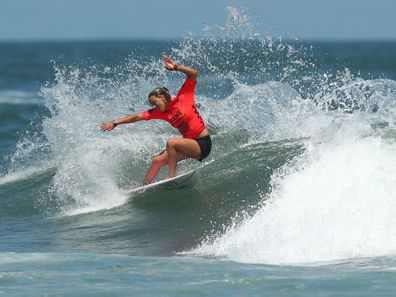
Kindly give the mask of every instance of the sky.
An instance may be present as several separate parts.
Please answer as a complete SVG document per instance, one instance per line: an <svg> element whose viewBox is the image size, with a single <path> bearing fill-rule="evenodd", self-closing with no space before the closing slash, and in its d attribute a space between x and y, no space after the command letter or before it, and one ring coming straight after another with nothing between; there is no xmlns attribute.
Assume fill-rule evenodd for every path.
<svg viewBox="0 0 396 297"><path fill-rule="evenodd" d="M300 39L315 40L396 40L396 0L233 0L77 0L0 0L0 40L59 40L122 39L167 39L182 38L189 35L201 36L205 27L224 26L229 16L226 8L231 6L249 17L249 23L255 32L275 36L293 36Z"/></svg>

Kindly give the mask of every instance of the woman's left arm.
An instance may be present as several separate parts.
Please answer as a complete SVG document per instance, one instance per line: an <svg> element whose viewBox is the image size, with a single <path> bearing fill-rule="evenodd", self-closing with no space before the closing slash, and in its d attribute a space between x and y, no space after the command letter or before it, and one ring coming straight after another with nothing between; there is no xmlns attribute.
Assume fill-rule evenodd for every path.
<svg viewBox="0 0 396 297"><path fill-rule="evenodd" d="M187 77L193 80L196 80L198 75L198 71L196 69L189 67L181 65L177 65L174 61L169 58L168 56L164 55L162 58L163 61L167 70L174 71L179 71L187 75Z"/></svg>

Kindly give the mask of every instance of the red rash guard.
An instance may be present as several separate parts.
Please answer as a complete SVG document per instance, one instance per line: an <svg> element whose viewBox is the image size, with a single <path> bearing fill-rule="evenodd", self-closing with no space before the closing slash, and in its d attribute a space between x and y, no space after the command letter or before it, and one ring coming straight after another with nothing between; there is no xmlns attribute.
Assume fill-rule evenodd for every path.
<svg viewBox="0 0 396 297"><path fill-rule="evenodd" d="M189 78L187 78L175 98L171 98L169 108L166 112L161 112L154 108L141 113L144 120L160 119L169 122L173 127L177 128L184 138L189 138L194 139L206 128L202 118L199 114L194 102L194 90L196 85L196 81Z"/></svg>

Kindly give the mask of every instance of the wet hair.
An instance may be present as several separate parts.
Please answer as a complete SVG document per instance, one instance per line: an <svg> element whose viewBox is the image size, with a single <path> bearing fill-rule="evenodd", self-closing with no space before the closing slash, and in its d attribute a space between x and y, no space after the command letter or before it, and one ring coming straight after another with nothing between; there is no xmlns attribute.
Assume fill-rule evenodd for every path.
<svg viewBox="0 0 396 297"><path fill-rule="evenodd" d="M157 87L149 93L148 98L152 97L150 96L155 96L157 97L161 95L164 95L166 99L166 100L170 100L171 96L168 89L165 87Z"/></svg>

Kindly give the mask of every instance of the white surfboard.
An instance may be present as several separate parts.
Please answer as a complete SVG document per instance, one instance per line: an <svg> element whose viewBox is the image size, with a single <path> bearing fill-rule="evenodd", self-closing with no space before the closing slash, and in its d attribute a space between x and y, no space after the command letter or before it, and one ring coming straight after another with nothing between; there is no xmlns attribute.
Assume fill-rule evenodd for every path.
<svg viewBox="0 0 396 297"><path fill-rule="evenodd" d="M135 187L126 191L129 196L133 196L133 194L140 194L142 193L162 190L170 190L188 188L193 186L196 184L198 177L197 179L196 169L169 179L163 180L146 185Z"/></svg>

